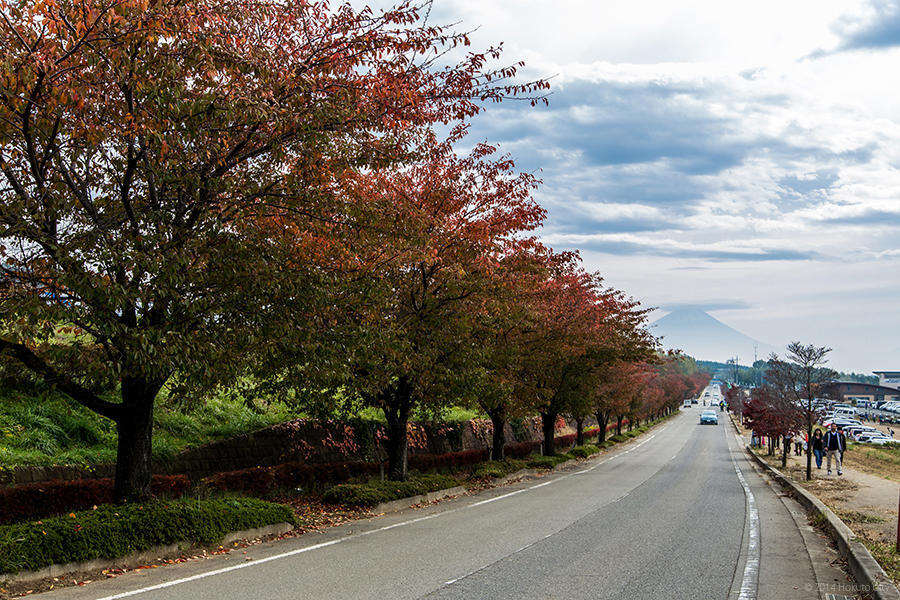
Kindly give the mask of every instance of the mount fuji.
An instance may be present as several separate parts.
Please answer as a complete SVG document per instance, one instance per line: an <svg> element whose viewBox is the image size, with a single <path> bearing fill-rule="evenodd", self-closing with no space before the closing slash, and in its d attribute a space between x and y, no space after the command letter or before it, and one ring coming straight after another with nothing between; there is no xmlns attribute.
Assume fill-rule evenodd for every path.
<svg viewBox="0 0 900 600"><path fill-rule="evenodd" d="M678 308L649 325L649 329L652 334L662 338L661 343L665 349L679 349L697 359L724 362L731 358L737 357L740 364L752 364L754 357L765 360L771 352L781 352L778 348L758 341L734 329L698 308Z"/></svg>

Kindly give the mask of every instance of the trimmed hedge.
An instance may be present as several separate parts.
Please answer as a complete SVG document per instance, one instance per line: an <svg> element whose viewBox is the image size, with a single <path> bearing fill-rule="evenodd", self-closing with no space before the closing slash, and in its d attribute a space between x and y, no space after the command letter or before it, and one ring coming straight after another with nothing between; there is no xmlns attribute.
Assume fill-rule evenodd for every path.
<svg viewBox="0 0 900 600"><path fill-rule="evenodd" d="M477 464L488 460L489 456L489 451L485 449L478 450L470 450L440 454L435 454L413 455L408 458L408 469L423 472L452 470Z"/></svg>
<svg viewBox="0 0 900 600"><path fill-rule="evenodd" d="M459 485L458 481L446 475L436 474L419 474L410 476L406 481L375 480L362 484L343 484L334 486L325 492L322 501L332 504L341 504L365 507L370 507L383 502L387 502L449 488Z"/></svg>
<svg viewBox="0 0 900 600"><path fill-rule="evenodd" d="M94 510L78 512L33 522L0 525L0 574L36 570L54 564L62 564L102 558L114 559L159 546L183 542L210 544L220 541L226 533L284 522L297 524L290 507L248 498L228 498L207 500L187 499L168 501L154 501L143 504L107 505Z"/></svg>
<svg viewBox="0 0 900 600"><path fill-rule="evenodd" d="M257 467L214 474L202 480L210 487L219 491L239 492L251 495L263 495L279 488L293 488L298 486L310 489L321 489L325 486L344 483L356 478L369 478L381 473L379 463L350 462L311 464L296 462L290 462L271 467ZM487 450L470 450L434 455L411 455L408 460L408 469L421 472L438 471L450 471L478 464L488 459L489 454Z"/></svg>
<svg viewBox="0 0 900 600"><path fill-rule="evenodd" d="M569 453L573 455L578 458L586 458L600 451L600 448L594 445L588 444L583 445L574 447Z"/></svg>
<svg viewBox="0 0 900 600"><path fill-rule="evenodd" d="M575 458L572 454L566 453L549 456L534 456L529 459L526 464L528 468L547 469L551 469L557 465L571 459Z"/></svg>
<svg viewBox="0 0 900 600"><path fill-rule="evenodd" d="M0 490L0 523L8 523L67 513L74 510L84 510L96 505L109 504L113 502L114 483L111 478L91 480L75 480L71 481L55 480L40 483L26 484ZM150 493L157 497L180 497L190 486L190 480L184 475L165 476L161 475L153 475Z"/></svg>
<svg viewBox="0 0 900 600"><path fill-rule="evenodd" d="M507 444L504 448L504 453L505 457L520 459L524 458L540 450L542 441L533 441L531 442L524 442L511 444Z"/></svg>
<svg viewBox="0 0 900 600"><path fill-rule="evenodd" d="M500 461L487 461L480 464L473 470L472 477L477 478L499 478L526 468L526 461L508 458Z"/></svg>
<svg viewBox="0 0 900 600"><path fill-rule="evenodd" d="M310 488L329 484L345 482L354 477L370 477L379 473L379 465L375 463L353 462L313 464L290 462L271 467L258 467L218 473L203 479L204 483L215 490L238 492L254 495L262 495L279 488L303 486Z"/></svg>

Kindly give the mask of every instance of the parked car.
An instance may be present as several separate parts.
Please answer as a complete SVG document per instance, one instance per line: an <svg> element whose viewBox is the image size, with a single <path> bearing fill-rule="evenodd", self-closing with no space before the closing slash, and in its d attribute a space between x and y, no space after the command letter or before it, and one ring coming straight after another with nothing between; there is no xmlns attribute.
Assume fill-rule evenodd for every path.
<svg viewBox="0 0 900 600"><path fill-rule="evenodd" d="M892 438L882 437L875 437L871 439L866 443L876 445L883 445L892 443L896 443L899 441Z"/></svg>
<svg viewBox="0 0 900 600"><path fill-rule="evenodd" d="M878 440L885 440L885 442L896 441L880 432L877 433L865 432L858 434L855 438L857 442L862 443L877 443Z"/></svg>
<svg viewBox="0 0 900 600"><path fill-rule="evenodd" d="M858 436L866 434L870 435L877 434L881 434L881 432L875 428L870 427L866 426L852 426L844 429L845 435L852 436L855 440Z"/></svg>
<svg viewBox="0 0 900 600"><path fill-rule="evenodd" d="M718 425L718 417L716 411L707 409L702 412L700 416L700 424L709 424Z"/></svg>

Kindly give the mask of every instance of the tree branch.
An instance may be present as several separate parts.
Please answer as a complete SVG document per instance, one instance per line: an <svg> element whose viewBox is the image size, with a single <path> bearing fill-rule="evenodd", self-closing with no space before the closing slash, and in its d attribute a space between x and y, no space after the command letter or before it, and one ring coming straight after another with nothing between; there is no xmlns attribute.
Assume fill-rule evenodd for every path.
<svg viewBox="0 0 900 600"><path fill-rule="evenodd" d="M57 372L45 361L25 345L0 339L0 352L4 352L16 359L33 372L38 375L47 383L57 388L77 402L99 414L114 420L117 420L121 413L121 405L104 400L94 393Z"/></svg>

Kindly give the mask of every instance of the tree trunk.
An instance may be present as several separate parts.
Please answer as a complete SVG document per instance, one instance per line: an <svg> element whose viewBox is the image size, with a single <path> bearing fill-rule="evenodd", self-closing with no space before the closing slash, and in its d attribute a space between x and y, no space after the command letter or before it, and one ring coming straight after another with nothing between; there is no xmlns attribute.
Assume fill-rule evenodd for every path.
<svg viewBox="0 0 900 600"><path fill-rule="evenodd" d="M543 440L543 454L546 456L552 456L556 454L554 442L555 434L555 423L558 415L554 412L541 412Z"/></svg>
<svg viewBox="0 0 900 600"><path fill-rule="evenodd" d="M408 444L407 429L411 404L411 386L406 378L400 378L396 387L389 390L385 393L384 411L387 423L387 439L388 475L389 480L404 481L408 476Z"/></svg>
<svg viewBox="0 0 900 600"><path fill-rule="evenodd" d="M491 421L493 430L490 457L491 460L502 460L504 457L504 449L506 441L505 435L506 413L506 406L502 405L487 411Z"/></svg>
<svg viewBox="0 0 900 600"><path fill-rule="evenodd" d="M599 430L597 443L599 444L605 442L606 438L606 430L610 415L601 411L594 413L598 423Z"/></svg>
<svg viewBox="0 0 900 600"><path fill-rule="evenodd" d="M576 420L576 445L580 446L584 445L584 440L583 425L584 419L580 418Z"/></svg>
<svg viewBox="0 0 900 600"><path fill-rule="evenodd" d="M786 437L782 436L782 445L783 443L781 464L782 468L786 468L787 456L790 451L791 443Z"/></svg>
<svg viewBox="0 0 900 600"><path fill-rule="evenodd" d="M808 482L811 478L812 453L811 448L811 444L813 433L812 406L812 399L810 397L806 415L807 425L806 450L806 479Z"/></svg>
<svg viewBox="0 0 900 600"><path fill-rule="evenodd" d="M121 387L122 409L116 421L118 434L114 489L114 501L118 503L141 501L150 497L152 473L152 439L153 409L155 398L162 384L149 382L142 378L128 378L123 378Z"/></svg>
<svg viewBox="0 0 900 600"><path fill-rule="evenodd" d="M621 435L622 429L622 423L624 419L624 415L617 415L616 426L616 436Z"/></svg>

